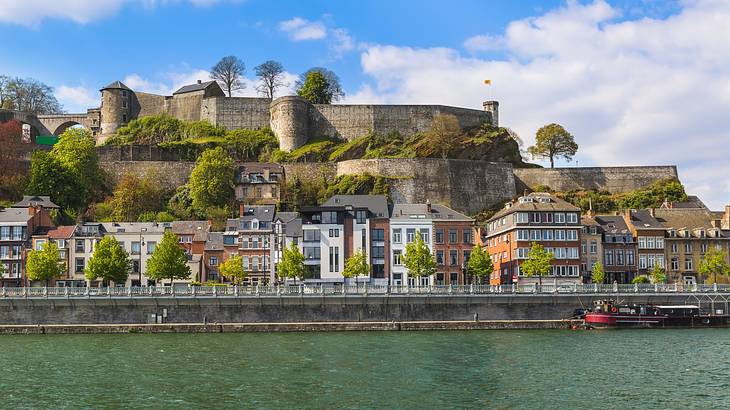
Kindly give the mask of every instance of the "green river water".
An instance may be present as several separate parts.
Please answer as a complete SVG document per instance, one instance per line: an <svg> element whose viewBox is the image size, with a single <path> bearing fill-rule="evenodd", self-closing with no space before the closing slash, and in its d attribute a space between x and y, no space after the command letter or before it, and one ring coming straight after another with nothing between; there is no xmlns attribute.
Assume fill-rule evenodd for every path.
<svg viewBox="0 0 730 410"><path fill-rule="evenodd" d="M0 356L2 408L389 408L552 408L559 409L730 408L730 329L678 330L542 331L352 332L257 334L12 335L0 337L3 352Z"/></svg>

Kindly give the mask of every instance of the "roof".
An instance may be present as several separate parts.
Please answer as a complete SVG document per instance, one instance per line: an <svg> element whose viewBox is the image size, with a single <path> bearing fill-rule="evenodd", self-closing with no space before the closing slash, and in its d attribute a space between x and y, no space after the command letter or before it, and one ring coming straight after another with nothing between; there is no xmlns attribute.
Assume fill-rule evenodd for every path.
<svg viewBox="0 0 730 410"><path fill-rule="evenodd" d="M700 198L696 196L688 196L686 201L682 201L666 202L661 205L661 208L670 209L708 209L706 205L702 202Z"/></svg>
<svg viewBox="0 0 730 410"><path fill-rule="evenodd" d="M713 228L713 220L716 220L712 212L706 209L698 208L688 209L690 208L673 208L669 209L661 208L655 210L655 216L664 228L671 229L680 229L684 228L691 229L708 229Z"/></svg>
<svg viewBox="0 0 730 410"><path fill-rule="evenodd" d="M285 223L287 223L294 219L298 217L299 214L296 212L277 212L275 218L275 220L280 220Z"/></svg>
<svg viewBox="0 0 730 410"><path fill-rule="evenodd" d="M473 219L450 208L439 204L431 204L431 212L428 212L428 204L395 204L391 207L390 218L396 220L432 220L436 222L443 221L473 221Z"/></svg>
<svg viewBox="0 0 730 410"><path fill-rule="evenodd" d="M302 218L296 217L287 222L285 228L285 236L290 237L302 237Z"/></svg>
<svg viewBox="0 0 730 410"><path fill-rule="evenodd" d="M0 211L0 222L21 222L26 223L31 217L28 210L23 208L7 208Z"/></svg>
<svg viewBox="0 0 730 410"><path fill-rule="evenodd" d="M630 210L630 221L633 226L637 229L664 229L663 225L654 217L651 215L650 211L646 210Z"/></svg>
<svg viewBox="0 0 730 410"><path fill-rule="evenodd" d="M239 221L249 221L255 219L259 221L268 221L270 222L274 220L276 212L276 205L243 205L244 215L238 218Z"/></svg>
<svg viewBox="0 0 730 410"><path fill-rule="evenodd" d="M171 224L171 228L174 233L179 235L183 234L188 235L193 235L193 241L199 242L207 240L207 233L209 232L210 228L208 221L173 221Z"/></svg>
<svg viewBox="0 0 730 410"><path fill-rule="evenodd" d="M488 222L518 211L559 211L579 212L581 209L558 197L547 193L543 193L533 192L508 203L506 207L501 210L491 217Z"/></svg>
<svg viewBox="0 0 730 410"><path fill-rule="evenodd" d="M45 208L50 209L59 208L59 206L52 202L49 196L24 196L22 200L12 205L13 208L27 208L35 205L39 205Z"/></svg>
<svg viewBox="0 0 730 410"><path fill-rule="evenodd" d="M205 82L200 82L193 84L183 86L173 93L172 95L205 90L207 88L213 85L213 84L217 85L217 82L213 80Z"/></svg>
<svg viewBox="0 0 730 410"><path fill-rule="evenodd" d="M77 226L75 225L70 225L68 226L60 226L50 229L47 233L49 239L67 239L73 236Z"/></svg>
<svg viewBox="0 0 730 410"><path fill-rule="evenodd" d="M630 231L625 221L622 216L614 215L600 215L595 217L596 222L600 225L603 231L610 234L628 234Z"/></svg>
<svg viewBox="0 0 730 410"><path fill-rule="evenodd" d="M165 229L171 225L170 223L140 222L106 222L100 224L108 234L123 233L164 233Z"/></svg>
<svg viewBox="0 0 730 410"><path fill-rule="evenodd" d="M383 195L334 195L325 202L321 207L329 207L350 206L354 208L365 208L369 210L374 217L388 218L388 205L386 197Z"/></svg>
<svg viewBox="0 0 730 410"><path fill-rule="evenodd" d="M215 251L220 250L220 251L224 250L223 243L223 232L209 232L205 244L205 251Z"/></svg>
<svg viewBox="0 0 730 410"><path fill-rule="evenodd" d="M99 90L101 91L109 89L119 89L123 90L132 91L132 90L120 81L115 81Z"/></svg>

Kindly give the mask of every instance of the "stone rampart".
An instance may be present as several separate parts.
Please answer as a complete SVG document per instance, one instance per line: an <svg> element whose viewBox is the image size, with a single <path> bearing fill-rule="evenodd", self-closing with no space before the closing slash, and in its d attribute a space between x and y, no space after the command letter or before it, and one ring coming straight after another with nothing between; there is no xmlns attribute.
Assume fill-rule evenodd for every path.
<svg viewBox="0 0 730 410"><path fill-rule="evenodd" d="M174 187L184 185L187 181L195 165L195 162L165 161L101 161L100 165L103 170L109 173L112 178L117 181L122 177L126 175L134 175L143 177L149 174L162 176L166 180L159 183L171 184Z"/></svg>
<svg viewBox="0 0 730 410"><path fill-rule="evenodd" d="M270 127L270 100L265 98L227 97L210 97L202 100L200 118L207 120L213 124L224 127L229 130L236 129L258 129Z"/></svg>
<svg viewBox="0 0 730 410"><path fill-rule="evenodd" d="M429 158L420 158L416 159L386 159L352 160L337 163L337 175L359 174L366 173L390 178L391 198L395 203L423 203L427 201L444 204L458 211L470 214L474 214L486 208L500 204L516 196L513 168L510 163L461 160L449 160Z"/></svg>
<svg viewBox="0 0 730 410"><path fill-rule="evenodd" d="M514 170L518 192L541 185L549 186L552 190L563 192L573 190L604 190L613 193L622 193L644 188L659 180L670 178L678 179L677 166L629 166L627 167L595 167L573 168L522 168Z"/></svg>

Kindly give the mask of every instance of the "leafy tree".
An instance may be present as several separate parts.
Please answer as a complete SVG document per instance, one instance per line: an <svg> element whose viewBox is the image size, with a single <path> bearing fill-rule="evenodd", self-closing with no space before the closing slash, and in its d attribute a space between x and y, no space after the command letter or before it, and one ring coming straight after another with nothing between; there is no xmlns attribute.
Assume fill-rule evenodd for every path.
<svg viewBox="0 0 730 410"><path fill-rule="evenodd" d="M659 266L659 264L654 264L653 268L652 269L649 274L650 276L651 282L656 284L661 283L665 283L667 279L666 276L664 269Z"/></svg>
<svg viewBox="0 0 730 410"><path fill-rule="evenodd" d="M244 270L243 265L242 256L238 255L233 255L220 265L220 274L224 277L229 279L236 284L240 284L247 276L247 272Z"/></svg>
<svg viewBox="0 0 730 410"><path fill-rule="evenodd" d="M77 176L63 166L61 162L54 156L50 153L42 151L36 151L32 154L31 161L31 167L30 178L26 190L27 195L49 195L52 201L65 210L72 209L78 209L82 207L84 198L78 193L86 191Z"/></svg>
<svg viewBox="0 0 730 410"><path fill-rule="evenodd" d="M330 70L319 67L315 67L302 74L296 84L297 94L314 104L329 104L342 98L344 95L338 76Z"/></svg>
<svg viewBox="0 0 730 410"><path fill-rule="evenodd" d="M169 278L172 282L175 279L189 279L191 275L191 270L187 262L187 258L184 250L178 243L178 238L171 230L166 230L162 239L156 247L153 253L147 262L147 266L145 274L148 278L156 281Z"/></svg>
<svg viewBox="0 0 730 410"><path fill-rule="evenodd" d="M169 184L164 183L164 178L155 174L147 174L144 178L140 178L134 175L126 175L121 178L116 187L111 198L108 201L112 208L111 218L116 221L154 221L157 212L164 209L165 200L169 195Z"/></svg>
<svg viewBox="0 0 730 410"><path fill-rule="evenodd" d="M717 283L717 275L730 275L730 268L726 260L726 254L721 249L711 245L701 260L698 269L699 273L706 276L713 275L713 283Z"/></svg>
<svg viewBox="0 0 730 410"><path fill-rule="evenodd" d="M241 80L245 73L245 64L241 60L234 56L225 56L216 65L211 68L211 78L222 83L227 91L229 97L232 97L232 91L242 89L246 86Z"/></svg>
<svg viewBox="0 0 730 410"><path fill-rule="evenodd" d="M542 127L537 131L536 138L536 144L528 148L528 152L535 158L549 158L551 166L554 169L554 159L557 157L562 157L570 161L577 151L578 147L574 140L574 137L560 125L553 123Z"/></svg>
<svg viewBox="0 0 730 410"><path fill-rule="evenodd" d="M651 282L651 281L647 275L639 275L634 278L631 283L634 284L647 284Z"/></svg>
<svg viewBox="0 0 730 410"><path fill-rule="evenodd" d="M234 190L234 164L233 160L227 152L221 147L204 151L198 159L189 179L190 193L193 208L199 212L203 212L210 207L223 207L229 204L233 198Z"/></svg>
<svg viewBox="0 0 730 410"><path fill-rule="evenodd" d="M63 113L63 108L54 95L53 88L35 79L30 79L12 78L3 76L0 79L0 108L12 109L29 112L35 114L58 114Z"/></svg>
<svg viewBox="0 0 730 410"><path fill-rule="evenodd" d="M357 277L366 276L370 273L370 267L368 263L366 254L361 250L357 250L346 260L342 274L344 278L355 278L356 288L358 287Z"/></svg>
<svg viewBox="0 0 730 410"><path fill-rule="evenodd" d="M81 183L86 189L88 194L98 191L101 186L101 171L99 165L99 160L95 144L95 139L89 130L84 128L70 128L61 134L58 141L51 150L51 154L57 158L65 168L74 174L79 178Z"/></svg>
<svg viewBox="0 0 730 410"><path fill-rule="evenodd" d="M605 280L606 275L603 266L600 262L597 262L593 265L591 278L593 283L595 283L602 284Z"/></svg>
<svg viewBox="0 0 730 410"><path fill-rule="evenodd" d="M104 236L101 241L97 244L85 270L85 276L90 282L100 278L105 282L111 281L117 284L125 283L128 277L131 266L131 262L127 253L114 236Z"/></svg>
<svg viewBox="0 0 730 410"><path fill-rule="evenodd" d="M43 245L42 250L33 250L28 253L26 264L26 270L28 278L32 281L42 281L47 285L49 280L60 276L63 272L63 267L60 261L60 252L55 242L49 241Z"/></svg>
<svg viewBox="0 0 730 410"><path fill-rule="evenodd" d="M185 220L196 219L198 216L192 205L192 199L190 196L190 187L186 184L177 188L174 195L169 199L167 207L170 212L178 218Z"/></svg>
<svg viewBox="0 0 730 410"><path fill-rule="evenodd" d="M450 114L438 114L433 117L431 129L426 134L424 142L435 147L440 153L442 158L446 159L451 151L458 143L458 138L463 134L457 116Z"/></svg>
<svg viewBox="0 0 730 410"><path fill-rule="evenodd" d="M269 60L257 66L254 70L257 77L259 78L260 84L256 86L257 92L267 98L273 99L276 91L279 88L286 85L283 81L284 69L281 63L271 60Z"/></svg>
<svg viewBox="0 0 730 410"><path fill-rule="evenodd" d="M553 254L545 250L543 246L537 242L533 242L532 246L528 254L528 258L520 266L520 271L528 277L537 276L539 281L539 285L542 286L542 277L550 274L551 270L551 262L553 259Z"/></svg>
<svg viewBox="0 0 730 410"><path fill-rule="evenodd" d="M419 231L417 231L415 241L411 242L406 245L406 251L403 257L403 265L408 269L408 275L414 278L420 287L420 277L427 277L433 275L436 270L436 262L431 253L430 250L423 240Z"/></svg>
<svg viewBox="0 0 730 410"><path fill-rule="evenodd" d="M284 249L282 259L278 265L278 277L294 279L295 284L297 278L304 279L306 275L306 271L304 263L304 256L301 252L296 244L292 242L289 247Z"/></svg>
<svg viewBox="0 0 730 410"><path fill-rule="evenodd" d="M494 269L493 263L489 254L479 245L475 245L472 250L467 263L467 273L478 280L477 281L482 284L483 278L488 277L491 275Z"/></svg>

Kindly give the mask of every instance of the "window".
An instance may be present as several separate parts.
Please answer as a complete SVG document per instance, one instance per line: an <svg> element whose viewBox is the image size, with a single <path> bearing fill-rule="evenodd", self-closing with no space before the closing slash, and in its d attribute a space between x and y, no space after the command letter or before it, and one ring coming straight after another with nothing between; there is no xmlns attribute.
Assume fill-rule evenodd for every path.
<svg viewBox="0 0 730 410"><path fill-rule="evenodd" d="M530 212L530 222L533 223L540 223L540 214L536 212L532 212L531 214Z"/></svg>
<svg viewBox="0 0 730 410"><path fill-rule="evenodd" d="M439 244L445 243L444 242L444 233L443 229L436 229L435 234L435 242Z"/></svg>
<svg viewBox="0 0 730 410"><path fill-rule="evenodd" d="M525 241L529 240L529 231L525 229L521 229L517 231L517 240Z"/></svg>
<svg viewBox="0 0 730 410"><path fill-rule="evenodd" d="M209 265L212 266L217 266L218 264L218 258L215 256L211 256L209 259Z"/></svg>
<svg viewBox="0 0 730 410"><path fill-rule="evenodd" d="M339 229L337 228L333 228L335 229L329 229L329 237L331 238L335 237L339 237Z"/></svg>
<svg viewBox="0 0 730 410"><path fill-rule="evenodd" d="M443 265L444 263L444 251L442 250L437 250L436 253L436 261L438 265Z"/></svg>
<svg viewBox="0 0 730 410"><path fill-rule="evenodd" d="M85 268L85 259L83 258L76 258L75 261L75 273L82 274Z"/></svg>
<svg viewBox="0 0 730 410"><path fill-rule="evenodd" d="M392 232L392 239L393 243L395 243L400 244L402 240L401 236L402 234L402 229L398 228L399 229L393 229Z"/></svg>
<svg viewBox="0 0 730 410"><path fill-rule="evenodd" d="M565 223L565 214L563 213L555 213L555 219L554 217L555 223Z"/></svg>
<svg viewBox="0 0 730 410"><path fill-rule="evenodd" d="M693 270L693 259L690 257L686 257L685 260L685 269L686 271L690 271Z"/></svg>
<svg viewBox="0 0 730 410"><path fill-rule="evenodd" d="M4 226L0 227L0 240L10 240L10 227L8 226Z"/></svg>
<svg viewBox="0 0 730 410"><path fill-rule="evenodd" d="M674 253L678 253L678 244L676 242L672 242L671 245L671 252Z"/></svg>
<svg viewBox="0 0 730 410"><path fill-rule="evenodd" d="M356 219L356 223L360 224L364 224L366 220L367 212L364 210L359 210L355 212Z"/></svg>
<svg viewBox="0 0 730 410"><path fill-rule="evenodd" d="M616 249L615 252L615 261L616 265L624 265L624 251L621 249Z"/></svg>
<svg viewBox="0 0 730 410"><path fill-rule="evenodd" d="M690 242L685 242L685 253L691 253L692 251L692 243Z"/></svg>
<svg viewBox="0 0 730 410"><path fill-rule="evenodd" d="M571 230L566 230L566 240L573 241L577 240L578 238L577 230Z"/></svg>
<svg viewBox="0 0 730 410"><path fill-rule="evenodd" d="M566 216L567 223L577 223L577 218L578 220L577 214L573 213L567 213Z"/></svg>
<svg viewBox="0 0 730 410"><path fill-rule="evenodd" d="M639 236L638 239L638 248L641 249L645 249L646 247L646 237L642 236Z"/></svg>
<svg viewBox="0 0 730 410"><path fill-rule="evenodd" d="M428 244L429 242L429 233L428 229L427 229L423 231L419 231L422 239L424 243Z"/></svg>
<svg viewBox="0 0 730 410"><path fill-rule="evenodd" d="M13 245L12 248L12 254L14 259L21 259L22 255L21 245ZM62 258L63 256L63 252L65 251L60 251Z"/></svg>
<svg viewBox="0 0 730 410"><path fill-rule="evenodd" d="M553 214L551 213L544 213L542 217L543 222L550 223L554 222L553 221Z"/></svg>
<svg viewBox="0 0 730 410"><path fill-rule="evenodd" d="M331 211L325 211L327 212L322 212L322 223L327 224L337 224L337 212Z"/></svg>
<svg viewBox="0 0 730 410"><path fill-rule="evenodd" d="M402 265L402 250L394 250L393 253L393 265L398 266ZM442 253L442 257L443 259L443 255Z"/></svg>
<svg viewBox="0 0 730 410"><path fill-rule="evenodd" d="M406 238L407 243L412 243L415 239L415 229L413 228L407 228L406 230L407 238L407 240Z"/></svg>
<svg viewBox="0 0 730 410"><path fill-rule="evenodd" d="M519 212L515 215L517 215L517 222L520 223L528 223L528 213L523 212Z"/></svg>
<svg viewBox="0 0 730 410"><path fill-rule="evenodd" d="M530 239L534 241L536 240L540 240L541 238L541 232L540 230L532 229L534 230L530 230L530 234L531 238Z"/></svg>
<svg viewBox="0 0 730 410"><path fill-rule="evenodd" d="M305 230L303 230L304 242L316 242L320 241L320 231L316 229L315 230L309 229Z"/></svg>
<svg viewBox="0 0 730 410"><path fill-rule="evenodd" d="M127 114L123 114L123 118L122 118L124 123L128 122L127 121Z"/></svg>
<svg viewBox="0 0 730 410"><path fill-rule="evenodd" d="M339 247L329 247L329 271L332 272L338 272L339 270Z"/></svg>
<svg viewBox="0 0 730 410"><path fill-rule="evenodd" d="M547 229L549 230L543 230L542 232L542 236L543 240L552 240L553 238L553 230Z"/></svg>
<svg viewBox="0 0 730 410"><path fill-rule="evenodd" d="M679 269L679 258L677 257L672 257L671 260L671 269L674 271L678 271Z"/></svg>
<svg viewBox="0 0 730 410"><path fill-rule="evenodd" d="M243 264L243 268L245 271L249 271L250 269L250 261L248 256L243 256L242 259Z"/></svg>
<svg viewBox="0 0 730 410"><path fill-rule="evenodd" d="M373 246L372 249L372 259L384 259L384 246Z"/></svg>
<svg viewBox="0 0 730 410"><path fill-rule="evenodd" d="M384 242L384 229L373 229L372 232L372 241L383 242Z"/></svg>
<svg viewBox="0 0 730 410"><path fill-rule="evenodd" d="M467 250L466 250L464 251L463 252L463 264L466 265L470 257L471 251Z"/></svg>
<svg viewBox="0 0 730 410"><path fill-rule="evenodd" d="M655 241L655 237L647 237L646 240L646 247L650 249L655 249L656 246Z"/></svg>
<svg viewBox="0 0 730 410"><path fill-rule="evenodd" d="M35 245L35 250L42 250L44 245L45 245L46 241L45 239L37 239Z"/></svg>
<svg viewBox="0 0 730 410"><path fill-rule="evenodd" d="M85 241L80 239L77 239L75 242L75 251L78 253L84 253L85 251Z"/></svg>
<svg viewBox="0 0 730 410"><path fill-rule="evenodd" d="M320 247L304 247L303 250L303 254L306 260L319 260L321 255L320 254Z"/></svg>
<svg viewBox="0 0 730 410"><path fill-rule="evenodd" d="M10 247L7 245L0 245L0 259L9 259L10 257Z"/></svg>
<svg viewBox="0 0 730 410"><path fill-rule="evenodd" d="M555 230L555 240L558 241L562 241L566 239L565 234L566 231L564 230Z"/></svg>
<svg viewBox="0 0 730 410"><path fill-rule="evenodd" d="M251 259L251 270L255 272L258 272L260 269L259 261L259 257L257 256L252 256Z"/></svg>
<svg viewBox="0 0 730 410"><path fill-rule="evenodd" d="M458 251L456 250L451 250L449 251L450 265L453 266L458 265Z"/></svg>
<svg viewBox="0 0 730 410"><path fill-rule="evenodd" d="M639 255L639 268L642 269L646 269L647 267L647 259L646 255Z"/></svg>
<svg viewBox="0 0 730 410"><path fill-rule="evenodd" d="M517 255L517 259L527 259L530 248L517 248L516 251Z"/></svg>
<svg viewBox="0 0 730 410"><path fill-rule="evenodd" d="M655 248L658 249L663 249L664 247L664 238L662 237L657 237L656 239Z"/></svg>
<svg viewBox="0 0 730 410"><path fill-rule="evenodd" d="M385 268L383 264L373 264L372 267L372 277L375 278L385 278Z"/></svg>
<svg viewBox="0 0 730 410"><path fill-rule="evenodd" d="M634 265L634 251L632 250L626 250L626 265Z"/></svg>
<svg viewBox="0 0 730 410"><path fill-rule="evenodd" d="M449 234L449 243L457 243L457 233L456 229L449 229L448 236Z"/></svg>
<svg viewBox="0 0 730 410"><path fill-rule="evenodd" d="M583 254L587 253L587 246L586 240L582 240L581 243L581 251Z"/></svg>
<svg viewBox="0 0 730 410"><path fill-rule="evenodd" d="M140 246L140 242L134 241L132 242L131 243L131 254L136 255L140 254L141 250Z"/></svg>
<svg viewBox="0 0 730 410"><path fill-rule="evenodd" d="M224 245L235 245L236 241L236 236L232 235L226 235L223 237L223 241ZM243 244L243 248L245 248L247 247L247 243L245 241Z"/></svg>
<svg viewBox="0 0 730 410"><path fill-rule="evenodd" d="M708 247L707 243L701 243L701 245L700 249L701 253L706 253L708 248Z"/></svg>
<svg viewBox="0 0 730 410"><path fill-rule="evenodd" d="M156 242L154 241L148 241L147 244L147 253L148 255L153 253L155 251L156 247Z"/></svg>

